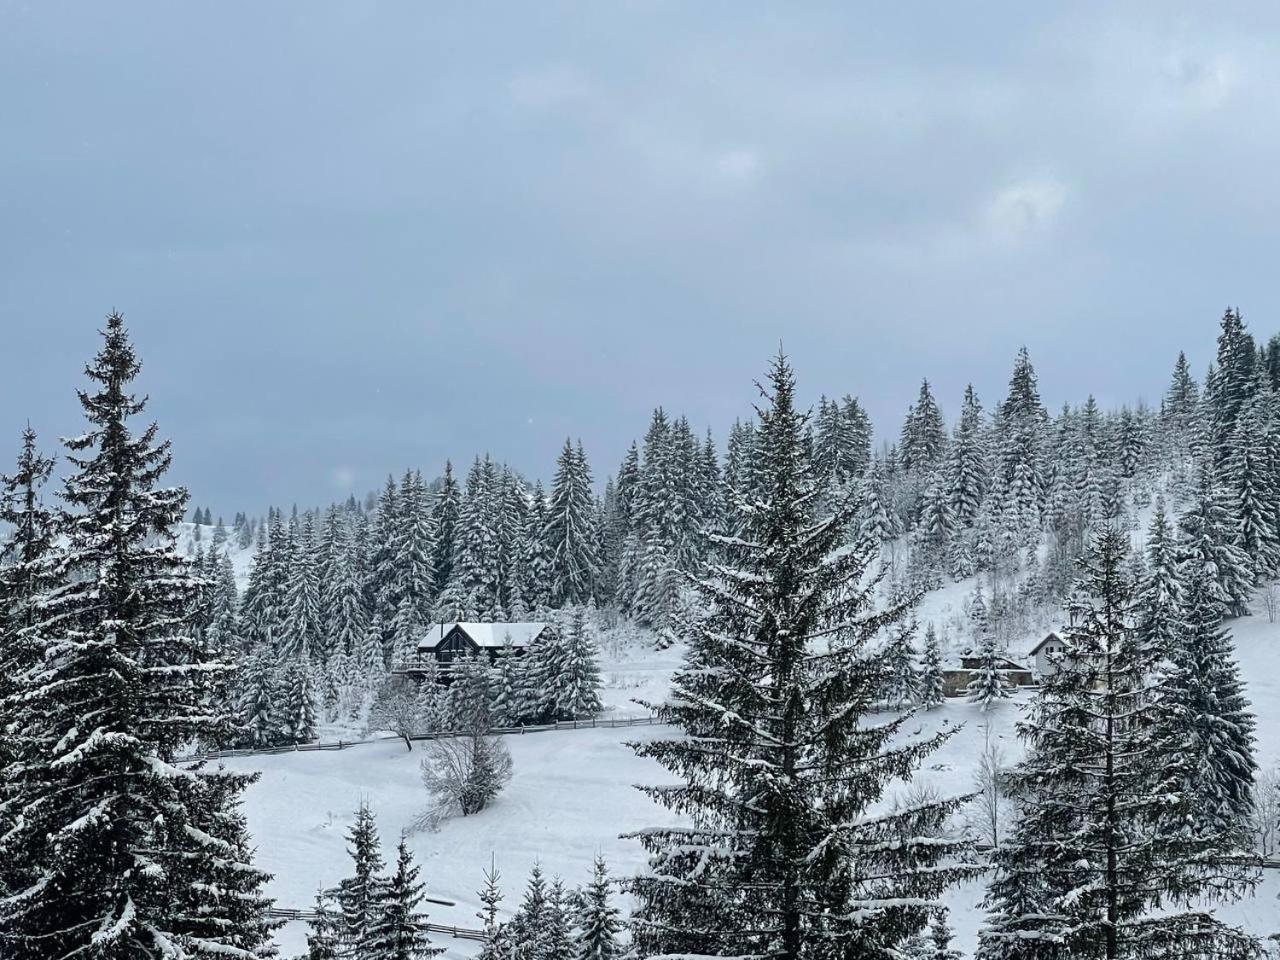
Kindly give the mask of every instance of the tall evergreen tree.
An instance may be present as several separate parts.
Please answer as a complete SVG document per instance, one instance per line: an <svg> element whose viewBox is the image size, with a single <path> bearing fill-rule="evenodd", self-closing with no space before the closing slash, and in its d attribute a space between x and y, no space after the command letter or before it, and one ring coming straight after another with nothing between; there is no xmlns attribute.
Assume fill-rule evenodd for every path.
<svg viewBox="0 0 1280 960"><path fill-rule="evenodd" d="M960 415L951 446L946 474L952 517L960 527L972 526L978 515L987 486L987 458L981 405L971 384L966 387Z"/></svg>
<svg viewBox="0 0 1280 960"><path fill-rule="evenodd" d="M881 696L886 679L883 662L863 655L873 635L906 615L902 604L882 613L872 612L870 588L862 589L875 547L862 539L854 550L840 549L856 508L844 501L824 520L814 516L822 492L809 463L805 418L794 406L794 378L781 356L770 371L770 390L753 447L755 491L750 504L737 500L736 537L717 541L727 558L699 582L711 615L694 629L685 666L676 676L671 697L656 710L685 735L634 745L639 755L655 758L685 782L675 786L645 788L650 797L691 817L691 827L649 829L638 836L650 856L650 871L629 883L639 903L632 924L638 955L682 953L716 956L770 955L785 958L887 953L924 925L942 890L969 871L947 861L962 848L935 835L955 803L923 803L889 815L871 816L868 809L894 777L909 777L918 762L946 737L900 740L904 718L867 726L864 715Z"/></svg>
<svg viewBox="0 0 1280 960"><path fill-rule="evenodd" d="M991 911L978 954L982 960L1054 960L1070 958L1204 958L1256 956L1256 945L1248 938L1187 903L1197 894L1211 890L1223 894L1248 887L1247 878L1224 863L1203 872L1206 844L1186 830L1184 800L1169 776L1178 757L1156 736L1161 706L1147 647L1139 642L1131 617L1133 585L1125 575L1126 537L1109 525L1098 533L1083 567L1082 580L1072 604L1072 625L1065 635L1070 653L1044 682L1019 731L1030 749L1012 777L1021 812L1012 837L995 852L995 874L987 897Z"/></svg>
<svg viewBox="0 0 1280 960"><path fill-rule="evenodd" d="M931 621L926 628L924 650L922 657L919 684L920 688L919 697L921 705L927 710L942 705L945 699L941 652L936 630Z"/></svg>
<svg viewBox="0 0 1280 960"><path fill-rule="evenodd" d="M397 849L396 869L386 881L381 894L381 901L372 933L373 948L363 960L422 960L443 953L442 949L432 947L424 925L428 917L419 909L425 897L424 886L418 879L420 868L414 865L406 840L402 836Z"/></svg>
<svg viewBox="0 0 1280 960"><path fill-rule="evenodd" d="M446 461L440 489L433 506L432 517L435 536L432 568L435 582L435 593L442 592L451 581L457 548L456 541L460 510L460 491L450 462Z"/></svg>
<svg viewBox="0 0 1280 960"><path fill-rule="evenodd" d="M1253 810L1253 781L1258 768L1254 755L1254 722L1227 631L1221 626L1222 616L1217 584L1210 568L1188 561L1181 570L1182 632L1165 667L1161 726L1167 730L1162 752L1175 767L1176 789L1186 798L1186 819L1197 823L1197 835L1213 839L1228 855L1248 846L1248 826Z"/></svg>
<svg viewBox="0 0 1280 960"><path fill-rule="evenodd" d="M72 471L63 488L67 509L57 585L40 599L45 643L41 664L12 678L16 688L3 711L21 736L21 789L5 798L4 821L20 808L23 817L0 838L0 862L26 864L30 881L0 901L0 952L14 960L91 955L99 960L187 957L207 953L237 954L247 934L243 902L217 896L222 865L243 856L204 814L221 785L206 771L181 771L172 765L173 754L183 742L218 739L228 723L202 702L200 681L227 668L206 658L200 645L182 630L197 586L175 548L175 531L186 509L186 491L159 486L170 464L170 449L153 424L135 434L131 422L146 406L129 391L140 367L120 314L107 318L101 350L85 369L91 385L79 394L89 429L68 443Z"/></svg>
<svg viewBox="0 0 1280 960"><path fill-rule="evenodd" d="M574 955L577 960L616 960L624 953L618 938L624 927L618 909L613 903L612 896L613 882L609 876L605 860L598 854L594 863L592 880L582 894L577 926L579 931L576 940Z"/></svg>
<svg viewBox="0 0 1280 960"><path fill-rule="evenodd" d="M580 442L576 449L567 439L559 458L544 530L544 538L550 551L552 602L560 605L586 603L591 597L599 562L596 552L596 535L590 471Z"/></svg>
<svg viewBox="0 0 1280 960"><path fill-rule="evenodd" d="M8 531L0 547L0 714L19 713L20 704L14 697L25 685L21 680L40 664L47 638L42 628L46 622L40 608L41 601L57 583L55 540L59 526L55 511L45 504L42 492L55 462L39 453L33 429L25 429L15 472L0 479L0 525ZM38 756L30 752L35 743L21 725L0 723L0 835L6 834L22 813L26 764L38 762ZM30 864L6 859L0 863L0 891L23 889L38 878Z"/></svg>
<svg viewBox="0 0 1280 960"><path fill-rule="evenodd" d="M381 875L384 865L375 816L367 805L361 805L347 837L348 853L352 860L353 873L341 881L335 893L339 914L339 938L345 955L360 960L371 957L377 944L378 928L385 896L386 880Z"/></svg>
<svg viewBox="0 0 1280 960"><path fill-rule="evenodd" d="M1036 376L1025 346L1019 352L1010 381L1008 395L997 411L995 434L995 470L991 489L1006 526L1024 533L1037 531L1046 483L1043 443L1044 430L1047 417L1040 398Z"/></svg>
<svg viewBox="0 0 1280 960"><path fill-rule="evenodd" d="M1216 480L1212 467L1205 463L1200 470L1193 501L1179 519L1182 562L1207 571L1215 585L1215 597L1224 618L1248 614L1248 599L1252 592L1253 568L1250 558L1240 545L1239 530L1227 505L1228 495Z"/></svg>

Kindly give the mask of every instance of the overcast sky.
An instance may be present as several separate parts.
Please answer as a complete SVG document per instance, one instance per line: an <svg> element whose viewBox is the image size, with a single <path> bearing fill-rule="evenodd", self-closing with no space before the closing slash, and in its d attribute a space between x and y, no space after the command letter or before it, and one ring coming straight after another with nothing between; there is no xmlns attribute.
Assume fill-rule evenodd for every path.
<svg viewBox="0 0 1280 960"><path fill-rule="evenodd" d="M176 445L176 477L218 513L361 494L409 464L430 473L484 451L544 479L566 434L583 437L598 477L610 472L658 402L722 436L781 340L794 359L805 395L855 393L891 431L927 375L950 417L970 379L989 408L1001 395L1016 348L1027 344L1051 405L1094 392L1106 406L1160 394L1179 347L1203 370L1223 306L1237 303L1258 335L1278 330L1276 229L1280 190L1280 7L1260 5L1074 4L1057 18L1043 4L453 3L0 3L0 449L14 449L27 418L48 437L79 431L74 392L105 312L118 307L134 329L154 414Z"/></svg>

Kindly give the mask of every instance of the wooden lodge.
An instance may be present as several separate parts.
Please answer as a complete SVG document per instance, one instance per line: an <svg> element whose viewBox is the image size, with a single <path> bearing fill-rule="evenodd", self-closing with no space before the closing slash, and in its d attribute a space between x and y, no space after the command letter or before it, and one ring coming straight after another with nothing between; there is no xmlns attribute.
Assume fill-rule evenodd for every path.
<svg viewBox="0 0 1280 960"><path fill-rule="evenodd" d="M505 623L453 622L431 624L418 642L413 660L396 665L393 672L410 675L438 672L445 673L452 662L459 659L486 656L492 663L508 645L515 654L522 656L533 643L555 628L552 624L540 622Z"/></svg>

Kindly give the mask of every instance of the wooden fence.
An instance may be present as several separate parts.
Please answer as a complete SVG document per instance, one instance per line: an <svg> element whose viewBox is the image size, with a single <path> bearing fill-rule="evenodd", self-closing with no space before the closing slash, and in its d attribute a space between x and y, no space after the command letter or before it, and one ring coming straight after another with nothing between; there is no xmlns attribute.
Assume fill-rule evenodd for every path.
<svg viewBox="0 0 1280 960"><path fill-rule="evenodd" d="M469 940L483 942L487 940L487 936L483 930L427 922L420 924L421 929L431 933L443 934L458 939ZM307 910L287 908L270 908L268 914L271 918L293 921L313 921L319 919L321 914L314 910Z"/></svg>
<svg viewBox="0 0 1280 960"><path fill-rule="evenodd" d="M258 755L275 755L291 753L341 750L366 744L396 741L403 741L403 737L391 735L355 740L340 740L333 742L314 742L264 748L212 751L181 758L179 762L190 763L208 760ZM545 732L600 728L626 728L640 726L656 725L661 723L655 714L643 717L625 718L594 718L582 720L563 721L547 724L491 728L487 734L506 736ZM438 732L409 736L410 741L423 741L460 736L458 732Z"/></svg>

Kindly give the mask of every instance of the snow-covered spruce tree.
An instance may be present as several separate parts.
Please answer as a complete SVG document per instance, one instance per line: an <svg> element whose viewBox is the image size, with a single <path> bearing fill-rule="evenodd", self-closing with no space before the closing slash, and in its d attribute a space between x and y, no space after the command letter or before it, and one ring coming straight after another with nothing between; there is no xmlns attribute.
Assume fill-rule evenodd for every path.
<svg viewBox="0 0 1280 960"><path fill-rule="evenodd" d="M324 585L329 592L329 618L322 626L326 635L325 645L326 659L339 654L350 656L358 652L363 637L368 628L369 618L359 572L349 546L343 542L331 566L331 579Z"/></svg>
<svg viewBox="0 0 1280 960"><path fill-rule="evenodd" d="M1180 352L1176 362L1169 387L1165 394L1162 410L1162 419L1172 432L1170 455L1184 456L1187 452L1191 436L1195 428L1195 421L1199 414L1199 389L1191 373L1185 353Z"/></svg>
<svg viewBox="0 0 1280 960"><path fill-rule="evenodd" d="M1275 574L1280 563L1280 532L1276 528L1276 506L1279 493L1273 472L1271 443L1270 392L1249 398L1241 407L1232 436L1231 449L1223 465L1223 473L1238 523L1239 545L1250 558L1254 578L1259 582Z"/></svg>
<svg viewBox="0 0 1280 960"><path fill-rule="evenodd" d="M521 540L522 560L522 595L527 608L532 612L551 605L550 585L551 581L551 554L543 535L547 519L547 503L541 481L537 481L531 494L529 508Z"/></svg>
<svg viewBox="0 0 1280 960"><path fill-rule="evenodd" d="M235 713L236 729L232 736L236 743L250 748L271 746L277 743L282 722L277 703L281 688L272 657L264 651L254 650L243 660L237 681L238 695Z"/></svg>
<svg viewBox="0 0 1280 960"><path fill-rule="evenodd" d="M500 955L505 957L514 956L536 960L554 960L550 947L550 936L553 918L547 881L539 863L534 862L520 906L515 915L501 933L509 952Z"/></svg>
<svg viewBox="0 0 1280 960"><path fill-rule="evenodd" d="M944 452L947 440L943 416L926 379L922 381L917 402L912 406L904 423L899 446L900 465L904 472L909 472L921 470L928 472L937 464Z"/></svg>
<svg viewBox="0 0 1280 960"><path fill-rule="evenodd" d="M876 460L872 465L869 472L863 481L864 487L858 522L860 536L868 538L877 545L891 540L902 534L902 528L898 518L886 498L886 487L885 468L882 461Z"/></svg>
<svg viewBox="0 0 1280 960"><path fill-rule="evenodd" d="M916 662L914 640L918 625L913 615L894 624L889 631L889 639L884 649L883 656L887 662L888 674L884 697L886 703L896 710L913 706L920 702L921 686L920 672Z"/></svg>
<svg viewBox="0 0 1280 960"><path fill-rule="evenodd" d="M927 711L943 704L945 700L941 653L936 630L932 621L926 626L924 649L922 657L919 681L919 702Z"/></svg>
<svg viewBox="0 0 1280 960"><path fill-rule="evenodd" d="M372 948L358 960L422 960L443 953L442 949L433 947L424 926L428 916L419 909L424 899L424 884L418 880L420 869L414 863L406 841L402 836L397 849L397 861L395 871L384 881L372 935Z"/></svg>
<svg viewBox="0 0 1280 960"><path fill-rule="evenodd" d="M308 513L302 522L300 537L294 547L285 604L284 618L279 644L279 651L282 658L310 657L321 648L320 601L320 586L314 556L314 534L312 517Z"/></svg>
<svg viewBox="0 0 1280 960"><path fill-rule="evenodd" d="M495 658L491 679L492 707L491 712L493 725L500 727L517 725L522 721L523 700L520 671L521 667L514 647L508 635Z"/></svg>
<svg viewBox="0 0 1280 960"><path fill-rule="evenodd" d="M450 461L446 461L445 469L438 494L432 507L432 526L434 535L432 571L434 578L434 592L438 594L451 582L457 547L457 528L459 521L461 495Z"/></svg>
<svg viewBox="0 0 1280 960"><path fill-rule="evenodd" d="M1223 617L1236 617L1248 614L1248 600L1252 592L1253 568L1249 556L1241 547L1238 524L1226 503L1228 498L1216 480L1213 470L1208 464L1201 464L1192 502L1179 519L1180 561L1211 572L1215 585L1215 596Z"/></svg>
<svg viewBox="0 0 1280 960"><path fill-rule="evenodd" d="M610 877L604 857L598 854L594 862L592 880L580 895L574 956L575 960L616 960L624 953L618 937L624 928L619 909L614 905L612 894L614 882Z"/></svg>
<svg viewBox="0 0 1280 960"><path fill-rule="evenodd" d="M599 561L596 551L596 532L590 470L580 441L576 449L567 438L558 461L543 536L550 552L551 601L559 605L585 603L590 599Z"/></svg>
<svg viewBox="0 0 1280 960"><path fill-rule="evenodd" d="M934 911L924 949L920 956L919 960L961 960L963 955L960 951L952 948L951 944L954 936L948 921L948 911L945 906Z"/></svg>
<svg viewBox="0 0 1280 960"><path fill-rule="evenodd" d="M426 493L420 475L406 475L401 486L402 526L397 538L396 575L395 591L398 606L408 604L417 620L424 623L428 620L431 602L435 594L435 574L433 569L434 535L429 505L426 501Z"/></svg>
<svg viewBox="0 0 1280 960"><path fill-rule="evenodd" d="M1177 542L1165 512L1165 504L1162 497L1157 500L1154 513L1147 532L1146 547L1147 565L1146 574L1139 583L1135 598L1137 636L1151 662L1157 669L1172 662L1180 647L1184 635L1182 583L1177 560Z"/></svg>
<svg viewBox="0 0 1280 960"><path fill-rule="evenodd" d="M996 852L987 901L990 913L980 936L980 960L1128 960L1203 960L1257 956L1257 946L1250 938L1185 903L1200 892L1228 893L1246 883L1244 873L1224 864L1200 866L1210 847L1186 826L1184 801L1171 777L1179 760L1156 733L1162 705L1147 647L1138 641L1132 618L1133 586L1124 575L1127 536L1110 525L1099 530L1082 565L1082 579L1071 603L1073 624L1064 635L1071 653L1044 682L1018 730L1028 746L1027 756L1011 775L1020 813L1012 835Z"/></svg>
<svg viewBox="0 0 1280 960"><path fill-rule="evenodd" d="M990 493L995 499L1003 527L1022 537L1038 533L1046 482L1043 443L1047 415L1039 395L1036 376L1025 347L1019 351L1010 381L1008 395L998 408L994 433L994 470Z"/></svg>
<svg viewBox="0 0 1280 960"><path fill-rule="evenodd" d="M199 701L200 679L226 670L182 631L195 589L186 564L175 552L175 528L186 509L186 491L159 487L171 460L154 424L135 434L130 422L146 405L129 392L140 366L120 315L108 317L102 348L85 369L91 385L79 394L89 429L67 443L72 471L62 492L67 505L57 584L39 600L44 647L41 664L13 678L16 689L5 716L23 735L20 791L4 800L23 809L22 819L0 839L0 862L28 864L32 881L0 901L0 953L14 960L91 955L98 960L193 957L209 954L249 956L237 943L247 936L241 903L216 895L223 862L241 856L194 805L222 789L205 770L180 770L171 764L175 749L196 739L218 740L228 722Z"/></svg>
<svg viewBox="0 0 1280 960"><path fill-rule="evenodd" d="M313 908L314 916L309 920L306 938L307 947L306 960L338 960L342 955L342 945L340 939L340 922L338 916L333 912L331 903L323 891L317 891Z"/></svg>
<svg viewBox="0 0 1280 960"><path fill-rule="evenodd" d="M1180 569L1181 633L1164 668L1161 725L1166 732L1162 750L1174 767L1175 788L1187 799L1186 820L1195 822L1197 835L1212 841L1216 852L1230 854L1248 846L1247 834L1254 807L1253 782L1258 769L1253 750L1255 724L1234 657L1229 634L1223 626L1217 585L1212 569L1188 559Z"/></svg>
<svg viewBox="0 0 1280 960"><path fill-rule="evenodd" d="M503 897L501 886L501 875L491 854L491 866L483 872L485 884L477 893L477 897L483 906L475 916L482 921L485 932L492 936L499 927L498 916Z"/></svg>
<svg viewBox="0 0 1280 960"><path fill-rule="evenodd" d="M1225 464L1233 452L1233 441L1238 421L1243 410L1258 388L1256 347L1252 336L1247 330L1238 310L1228 308L1224 314L1217 343L1217 363L1214 378L1206 380L1205 395L1211 415L1209 426L1213 466L1218 468Z"/></svg>
<svg viewBox="0 0 1280 960"><path fill-rule="evenodd" d="M190 823L171 827L185 832L188 826L214 840L197 854L205 859L212 889L203 885L174 884L174 911L185 913L194 925L187 937L208 944L221 943L258 959L277 956L272 934L284 923L269 914L276 903L263 892L272 875L252 866L253 843L240 802L245 789L259 779L259 773L238 773L222 768L204 771L200 780L179 779L176 784L190 812ZM206 906L209 895L216 896L220 909L210 912ZM225 950L214 950L213 955L227 955Z"/></svg>
<svg viewBox="0 0 1280 960"><path fill-rule="evenodd" d="M939 828L958 802L928 802L887 813L869 811L894 779L907 778L946 735L921 739L900 737L907 715L876 726L862 722L883 694L887 666L867 649L875 634L908 615L905 603L879 613L872 611L874 545L865 539L843 546L857 506L844 500L823 520L814 517L822 491L812 475L805 436L806 417L794 408L794 378L785 357L775 360L752 451L754 488L749 500L734 497L734 537L717 538L724 558L697 581L710 615L690 629L690 650L668 701L654 708L684 735L634 745L637 754L657 760L684 781L680 785L642 788L657 801L690 817L693 827L651 829L636 835L649 853L650 870L627 883L638 902L631 924L638 956L679 953L709 956L881 957L924 926L944 889L973 870L955 861L964 846L939 838Z"/></svg>
<svg viewBox="0 0 1280 960"><path fill-rule="evenodd" d="M500 607L500 572L495 518L492 506L496 469L491 458L487 457L482 461L477 457L467 475L465 496L462 502L457 529L457 549L453 580L446 592L456 591L469 615L484 622L504 619Z"/></svg>
<svg viewBox="0 0 1280 960"><path fill-rule="evenodd" d="M985 493L987 481L987 457L981 405L971 384L966 387L959 420L956 426L946 469L947 486L952 516L956 524L962 527L971 527L977 517Z"/></svg>
<svg viewBox="0 0 1280 960"><path fill-rule="evenodd" d="M553 958L573 956L572 919L569 898L562 879L558 876L553 878L547 892L547 924L544 932L545 956L548 960Z"/></svg>
<svg viewBox="0 0 1280 960"><path fill-rule="evenodd" d="M978 639L976 654L979 664L973 672L966 689L966 695L969 702L981 704L984 711L1000 700L1010 698L1010 685L1000 665L1002 659L996 644L995 632L985 624Z"/></svg>
<svg viewBox="0 0 1280 960"><path fill-rule="evenodd" d="M0 546L0 716L18 712L20 704L12 698L19 688L17 681L39 664L45 644L40 601L57 582L55 541L58 520L54 510L45 505L42 492L55 463L38 452L35 433L29 427L24 431L22 450L13 474L3 476L0 492L0 523L9 533ZM22 811L24 767L37 757L24 755L34 745L28 733L18 725L0 724L0 834L6 833ZM29 864L8 859L0 864L0 891L24 889L36 879Z"/></svg>
<svg viewBox="0 0 1280 960"><path fill-rule="evenodd" d="M372 955L387 882L381 873L385 865L381 852L381 843L374 815L367 805L362 805L357 812L355 821L347 836L348 853L352 860L353 873L341 881L333 896L339 909L338 937L343 955L358 960L365 960Z"/></svg>
<svg viewBox="0 0 1280 960"><path fill-rule="evenodd" d="M316 694L314 688L311 663L308 657L301 655L289 661L284 670L281 685L284 695L280 717L280 737L283 742L308 742L316 738Z"/></svg>
<svg viewBox="0 0 1280 960"><path fill-rule="evenodd" d="M585 719L600 713L603 707L599 694L600 676L596 643L582 606L576 606L571 610L563 627L554 634L549 661L544 668L544 675L547 685L545 692L552 705L549 710L557 720Z"/></svg>

